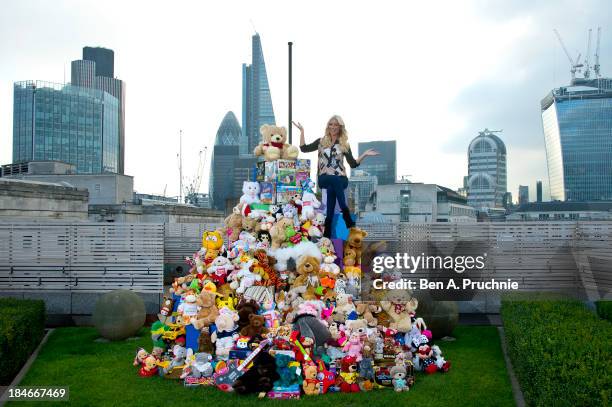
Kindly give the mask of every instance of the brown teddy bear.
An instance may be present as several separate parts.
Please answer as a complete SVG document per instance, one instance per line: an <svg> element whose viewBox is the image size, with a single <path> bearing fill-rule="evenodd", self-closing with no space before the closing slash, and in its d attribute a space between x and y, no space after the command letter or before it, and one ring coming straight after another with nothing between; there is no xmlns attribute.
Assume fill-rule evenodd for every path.
<svg viewBox="0 0 612 407"><path fill-rule="evenodd" d="M254 156L263 156L265 161L274 161L280 159L296 159L299 153L298 148L287 143L287 132L285 128L265 124L261 126L260 131L262 135L262 141L254 150Z"/></svg>
<svg viewBox="0 0 612 407"><path fill-rule="evenodd" d="M320 285L319 278L320 262L315 256L304 255L299 258L296 265L297 276L293 283L293 287L299 287L303 286L306 287L306 292L302 295L304 299L315 299L315 289Z"/></svg>
<svg viewBox="0 0 612 407"><path fill-rule="evenodd" d="M258 231L259 227L259 223L257 219L255 218L247 217L243 217L242 220L242 230L248 232L252 234L254 234Z"/></svg>
<svg viewBox="0 0 612 407"><path fill-rule="evenodd" d="M282 217L270 228L270 234L272 239L272 243L271 248L276 249L280 248L282 244L288 240L287 237L286 230L288 226L293 226L293 219L286 217Z"/></svg>
<svg viewBox="0 0 612 407"><path fill-rule="evenodd" d="M236 307L236 312L237 310L239 316L238 325L240 329L242 329L249 325L250 321L250 316L257 313L260 308L258 304L255 300L248 300L242 299Z"/></svg>
<svg viewBox="0 0 612 407"><path fill-rule="evenodd" d="M389 328L394 329L400 332L405 333L410 331L412 327L412 318L418 306L418 300L415 298L411 298L408 302L403 302L381 301L380 304L383 310L387 312L392 322L389 324Z"/></svg>
<svg viewBox="0 0 612 407"><path fill-rule="evenodd" d="M269 331L265 327L265 318L263 315L249 314L249 324L240 330L240 334L244 336L253 337L257 335L264 336Z"/></svg>
<svg viewBox="0 0 612 407"><path fill-rule="evenodd" d="M235 211L227 217L226 217L224 221L226 228L228 231L224 236L228 236L230 241L234 241L238 240L239 235L242 229L243 221L243 216Z"/></svg>
<svg viewBox="0 0 612 407"><path fill-rule="evenodd" d="M374 313L379 313L382 311L381 307L375 304L370 304L363 302L356 302L356 311L359 316L367 321L367 325L370 327L376 327L378 323L378 319L374 315Z"/></svg>
<svg viewBox="0 0 612 407"><path fill-rule="evenodd" d="M360 229L356 227L354 227L349 230L349 234L346 241L346 246L351 248L355 251L356 257L355 261L355 265L361 265L361 259L363 246L363 242L364 238L368 236L367 232Z"/></svg>
<svg viewBox="0 0 612 407"><path fill-rule="evenodd" d="M201 329L213 323L219 314L218 310L216 306L216 299L217 295L215 293L205 290L203 290L199 295L196 300L196 304L198 305L198 312L196 316L195 320L192 320L193 326L197 329Z"/></svg>

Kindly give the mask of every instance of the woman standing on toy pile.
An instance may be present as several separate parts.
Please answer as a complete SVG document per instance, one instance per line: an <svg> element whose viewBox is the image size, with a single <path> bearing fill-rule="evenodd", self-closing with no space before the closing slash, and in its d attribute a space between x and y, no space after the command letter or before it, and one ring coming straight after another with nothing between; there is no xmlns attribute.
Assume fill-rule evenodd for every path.
<svg viewBox="0 0 612 407"><path fill-rule="evenodd" d="M351 168L357 168L365 157L379 155L375 150L369 149L355 160L352 154L348 141L348 137L344 122L340 116L334 115L328 121L324 136L309 144L305 143L303 126L298 122L292 122L300 131L300 149L303 153L318 151L318 181L319 187L327 190L326 213L324 236L331 239L331 228L336 200L338 201L347 229L355 226L346 202L344 190L348 187L348 179L344 164L345 157Z"/></svg>

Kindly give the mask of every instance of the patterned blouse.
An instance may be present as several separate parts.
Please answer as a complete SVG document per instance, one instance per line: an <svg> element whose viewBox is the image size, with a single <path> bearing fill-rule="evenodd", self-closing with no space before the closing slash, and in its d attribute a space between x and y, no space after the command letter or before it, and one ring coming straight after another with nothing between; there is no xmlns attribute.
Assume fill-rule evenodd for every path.
<svg viewBox="0 0 612 407"><path fill-rule="evenodd" d="M352 154L350 147L346 153L342 153L340 146L337 141L331 148L323 148L320 142L320 137L313 142L313 143L300 146L300 151L306 153L316 151L318 151L318 175L326 175L347 176L344 164L344 160L345 158L351 168L355 168L359 166L359 164L355 159Z"/></svg>

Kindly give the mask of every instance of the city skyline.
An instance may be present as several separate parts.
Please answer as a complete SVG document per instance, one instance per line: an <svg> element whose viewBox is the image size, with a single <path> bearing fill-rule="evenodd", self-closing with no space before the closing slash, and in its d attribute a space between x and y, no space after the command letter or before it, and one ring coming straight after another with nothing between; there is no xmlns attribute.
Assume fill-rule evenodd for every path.
<svg viewBox="0 0 612 407"><path fill-rule="evenodd" d="M143 21L134 25L134 16L143 11L137 5L121 4L122 13L111 13L107 4L59 2L34 8L22 3L9 4L0 18L0 32L5 39L27 22L40 17L41 23L22 35L17 43L0 43L0 56L4 61L0 74L0 164L11 163L12 113L12 83L31 78L60 82L63 77L68 81L70 61L81 58L76 52L85 45L106 47L115 50L115 69L130 86L126 127L126 174L134 175L138 191L160 194L168 184L168 195L178 195L178 132L183 128L186 177L197 168L197 151L208 144L209 158L218 124L230 109L240 118L240 64L250 59L250 36L254 33L253 24L265 43L266 66L278 124L286 125L287 41L294 41L294 96L293 117L305 125L307 142L321 135L328 118L336 112L345 118L353 150L360 142L395 139L398 143L398 175L410 174L413 181L460 187L467 160L464 152L471 139L484 127L504 129L504 141L508 148L508 190L517 191L519 183L534 188L536 179L544 179L544 199L548 199L548 177L538 101L552 88L569 84L569 65L551 29L558 28L571 52L585 48L587 28L603 26L601 73L609 73L607 57L611 48L606 31L611 19L605 1L559 7L555 2L534 5L526 2L490 8L481 3L405 6L371 8L362 4L326 5L326 13L302 6L295 13L282 3L272 3L267 9L241 2L216 8L190 4L168 9L152 2ZM232 15L231 31L217 16ZM166 30L157 30L158 25L174 21ZM333 25L335 15L342 16L341 24ZM209 187L205 178L201 192ZM403 24L407 15L412 24ZM360 30L367 23L371 30ZM302 18L287 17L298 13Z"/></svg>

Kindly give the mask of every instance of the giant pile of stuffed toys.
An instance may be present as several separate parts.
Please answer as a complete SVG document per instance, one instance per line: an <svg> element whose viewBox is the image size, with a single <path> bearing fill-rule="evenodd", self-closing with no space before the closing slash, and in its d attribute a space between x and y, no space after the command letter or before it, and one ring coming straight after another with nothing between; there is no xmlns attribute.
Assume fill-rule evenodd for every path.
<svg viewBox="0 0 612 407"><path fill-rule="evenodd" d="M331 392L357 392L392 386L397 391L406 391L414 385L415 371L430 373L449 371L450 363L444 359L439 348L431 343L432 335L421 318L415 318L417 300L371 303L358 301L361 281L361 253L366 232L353 227L345 241L322 237L325 216L314 192L314 184L309 178L310 160L297 160L297 148L285 143L284 128L262 126L264 140L254 152L265 160L258 164L257 181L245 182L240 202L226 219L224 228L203 233L202 248L186 261L192 266L188 274L176 279L164 301L158 320L151 326L152 352L138 349L134 364L142 377L157 375L180 380L187 386L209 385L242 394L253 393L273 398L299 398L301 394L316 395Z"/></svg>

